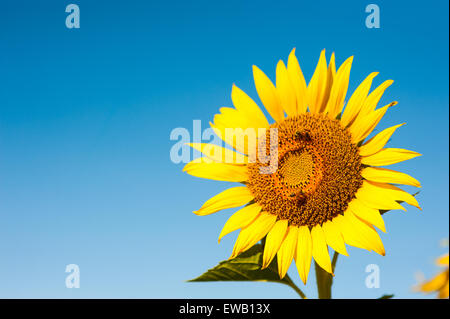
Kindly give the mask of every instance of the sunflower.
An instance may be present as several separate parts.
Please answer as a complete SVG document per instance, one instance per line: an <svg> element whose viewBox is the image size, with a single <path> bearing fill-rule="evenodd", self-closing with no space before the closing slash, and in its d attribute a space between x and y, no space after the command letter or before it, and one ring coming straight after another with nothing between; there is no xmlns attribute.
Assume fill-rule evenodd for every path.
<svg viewBox="0 0 450 319"><path fill-rule="evenodd" d="M438 298L444 299L449 297L449 254L447 253L436 260L437 265L446 268L433 278L419 285L418 290L427 293L431 293L438 292Z"/></svg>
<svg viewBox="0 0 450 319"><path fill-rule="evenodd" d="M384 148L387 142L400 124L386 129L365 141L394 102L380 108L376 107L385 90L392 84L392 80L386 81L369 93L376 72L369 74L356 89L344 107L353 57L348 58L336 71L334 52L328 64L323 49L311 80L307 85L293 49L289 56L287 66L281 60L276 66L276 85L257 67L253 66L254 81L260 100L275 122L270 124L260 107L237 86L233 85L231 95L234 108L223 107L210 124L215 133L233 149L207 143L194 143L189 145L204 154L185 165L184 171L193 176L215 180L241 183L241 185L227 189L207 201L195 214L203 216L225 209L245 206L229 217L218 238L240 229L230 258L234 258L266 236L262 268L267 267L277 256L279 277L283 279L294 258L301 279L306 284L312 259L328 273L333 273L328 248L347 256L346 244L385 255L383 244L374 226L385 233L385 225L379 210L405 209L399 202L404 202L419 208L418 202L412 195L393 185L400 184L420 187L420 182L407 174L380 167L397 163L419 156L416 152L398 148Z"/></svg>

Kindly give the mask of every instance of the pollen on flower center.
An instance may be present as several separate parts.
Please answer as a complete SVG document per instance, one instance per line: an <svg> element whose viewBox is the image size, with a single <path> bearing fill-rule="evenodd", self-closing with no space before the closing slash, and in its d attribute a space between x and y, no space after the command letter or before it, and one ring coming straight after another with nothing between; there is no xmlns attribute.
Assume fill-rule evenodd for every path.
<svg viewBox="0 0 450 319"><path fill-rule="evenodd" d="M260 168L270 164L258 162L249 164L249 174L248 187L255 197L255 201L261 205L264 211L277 215L281 219L287 219L291 225L300 226L308 225L312 227L332 219L346 210L348 204L362 184L361 171L362 167L357 146L351 143L351 136L340 124L338 120L329 119L326 115L308 113L286 119L271 126L278 129L278 169L272 174L262 174ZM269 136L265 135L267 140L261 145L268 145ZM259 139L264 140L264 136Z"/></svg>
<svg viewBox="0 0 450 319"><path fill-rule="evenodd" d="M297 152L293 152L288 154L285 159L281 165L280 170L280 175L283 179L287 186L300 186L304 185L308 183L313 172L313 157L306 151L304 152L301 151Z"/></svg>

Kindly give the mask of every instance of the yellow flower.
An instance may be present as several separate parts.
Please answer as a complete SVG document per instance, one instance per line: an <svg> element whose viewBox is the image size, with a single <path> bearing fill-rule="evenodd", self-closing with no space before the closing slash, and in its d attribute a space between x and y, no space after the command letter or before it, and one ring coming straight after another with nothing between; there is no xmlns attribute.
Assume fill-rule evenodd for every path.
<svg viewBox="0 0 450 319"><path fill-rule="evenodd" d="M431 293L438 292L438 298L449 298L449 255L448 253L436 259L436 263L438 266L445 267L445 270L440 273L430 280L423 283L418 287L419 291L426 293Z"/></svg>
<svg viewBox="0 0 450 319"><path fill-rule="evenodd" d="M255 85L260 99L275 122L271 126L259 106L243 91L233 84L231 96L235 108L222 107L210 127L236 151L215 145L200 143L190 144L205 155L187 164L183 171L197 177L245 184L226 190L211 198L195 213L203 216L225 209L247 205L231 216L224 226L218 240L233 231L241 229L230 258L234 258L267 235L263 257L263 269L277 256L280 278L284 277L294 258L302 282L306 283L312 258L327 272L332 273L328 245L340 254L347 255L346 244L385 255L383 244L374 226L385 232L385 226L379 210L405 209L398 202L404 202L420 208L416 199L412 195L391 184L402 184L420 187L420 183L410 175L379 167L393 164L419 156L417 152L396 148L383 148L400 124L386 129L364 142L390 107L398 103L394 102L380 108L376 107L383 93L394 81L388 80L369 93L372 82L377 73L372 73L360 84L344 106L353 56L349 58L336 70L334 53L327 66L324 50L321 54L315 72L307 86L294 51L289 55L287 66L281 60L277 65L275 86L259 68L253 67Z"/></svg>

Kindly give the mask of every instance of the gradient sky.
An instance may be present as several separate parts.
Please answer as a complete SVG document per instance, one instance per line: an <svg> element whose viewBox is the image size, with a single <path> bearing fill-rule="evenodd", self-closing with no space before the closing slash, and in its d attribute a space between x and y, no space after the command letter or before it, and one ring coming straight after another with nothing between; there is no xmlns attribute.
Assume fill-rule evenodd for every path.
<svg viewBox="0 0 450 319"><path fill-rule="evenodd" d="M257 65L273 79L277 60L286 58L294 46L307 80L311 77L321 50L326 48L328 58L334 50L338 64L354 54L349 93L372 71L379 71L375 86L388 78L396 80L380 102L381 106L395 99L400 105L390 109L377 130L405 122L388 145L418 151L424 156L393 166L421 180L423 187L418 197L424 211L409 206L407 212L395 211L385 215L387 234L381 234L387 253L385 258L357 248L349 248L350 257L339 257L333 293L338 298L376 298L387 292L402 298L422 298L411 290L417 272L422 271L428 278L437 271L432 260L449 250L439 242L449 236L449 198L448 1L374 1L381 10L381 29L365 28L365 6L373 2L289 1L74 1L81 9L81 29L67 29L65 8L71 1L3 1L0 13L0 297L48 298L297 298L294 291L284 285L264 283L185 283L229 256L237 234L231 234L218 245L217 236L233 209L205 217L192 214L205 200L231 185L192 177L182 172L182 165L170 162L169 152L174 142L168 138L172 129L182 126L192 131L192 120L201 120L205 129L219 107L231 105L230 88L234 82L259 102L252 80L251 64ZM79 265L81 272L81 289L67 289L65 267L73 263ZM367 289L365 266L376 263L380 268L380 289ZM294 266L288 272L310 298L317 296L313 268L307 287L301 284Z"/></svg>

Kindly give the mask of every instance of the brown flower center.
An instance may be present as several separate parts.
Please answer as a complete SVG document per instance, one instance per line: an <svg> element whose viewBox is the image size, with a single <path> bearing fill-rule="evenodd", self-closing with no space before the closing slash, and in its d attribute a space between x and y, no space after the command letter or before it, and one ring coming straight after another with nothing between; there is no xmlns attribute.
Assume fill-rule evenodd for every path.
<svg viewBox="0 0 450 319"><path fill-rule="evenodd" d="M362 184L361 171L362 167L357 145L351 143L351 137L349 132L341 126L339 121L330 119L325 115L308 113L285 119L282 123L275 123L270 127L278 129L278 168L273 174L263 174L260 168L274 163L262 163L257 158L255 163L249 164L249 179L247 185L255 197L255 201L261 205L264 211L276 215L281 219L287 219L290 225L301 226L307 225L312 227L332 219L345 211L349 203L355 196L356 192ZM270 151L270 136L267 132L264 142L264 135L259 139L261 147L265 148L268 155Z"/></svg>

